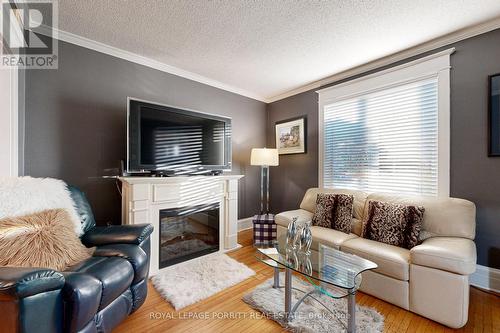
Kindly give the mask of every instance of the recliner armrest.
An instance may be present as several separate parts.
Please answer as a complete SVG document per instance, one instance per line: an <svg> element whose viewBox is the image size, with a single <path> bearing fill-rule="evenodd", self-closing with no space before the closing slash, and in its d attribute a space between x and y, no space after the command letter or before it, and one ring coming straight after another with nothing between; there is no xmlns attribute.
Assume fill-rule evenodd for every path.
<svg viewBox="0 0 500 333"><path fill-rule="evenodd" d="M439 269L462 275L467 275L471 274L475 271L477 256L475 243L470 239L454 237L433 237L426 240L421 244L414 247L410 250L410 262L413 264Z"/></svg>
<svg viewBox="0 0 500 333"><path fill-rule="evenodd" d="M60 273L51 269L19 267L0 267L0 297L15 298L22 298L53 290L62 289L65 283L64 276Z"/></svg>
<svg viewBox="0 0 500 333"><path fill-rule="evenodd" d="M111 244L132 244L139 245L149 237L153 230L153 226L150 224L137 224L135 225L121 225L117 226L95 227L84 234L81 239L86 246L97 246Z"/></svg>

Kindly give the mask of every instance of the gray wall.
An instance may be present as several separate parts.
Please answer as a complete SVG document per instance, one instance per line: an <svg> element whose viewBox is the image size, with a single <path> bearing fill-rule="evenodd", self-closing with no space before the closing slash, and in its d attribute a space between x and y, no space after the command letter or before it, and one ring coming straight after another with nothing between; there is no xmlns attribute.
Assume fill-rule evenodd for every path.
<svg viewBox="0 0 500 333"><path fill-rule="evenodd" d="M500 29L450 45L456 48L456 52L451 56L452 69L451 74L451 196L472 200L477 205L477 219L476 242L478 250L478 264L500 268L500 158L488 158L487 153L487 76L500 72ZM267 142L269 146L274 146L274 123L280 120L307 114L309 132L307 154L297 155L280 155L280 167L271 168L271 205L274 212L297 208L300 201L307 188L318 186L318 143L317 94L313 91L308 91L267 105L268 117Z"/></svg>
<svg viewBox="0 0 500 333"><path fill-rule="evenodd" d="M239 218L251 216L259 210L259 168L249 166L250 148L265 146L266 109L264 103L218 89L71 44L59 42L59 70L30 70L25 72L26 77L24 133L24 174L40 177L55 177L80 187L87 193L99 223L120 223L120 197L113 180L101 179L104 169L117 167L118 161L126 158L126 97L131 96L143 99L233 117L233 173L246 175L240 182L239 201Z"/></svg>
<svg viewBox="0 0 500 333"><path fill-rule="evenodd" d="M318 182L318 105L317 94L313 91L308 91L285 99L268 104L268 122L267 147L276 147L275 138L275 122L304 115L307 117L307 148L305 154L300 154L280 155L279 166L275 167L270 167L270 207L271 211L277 213L286 210L297 209L304 194L306 189L317 186Z"/></svg>

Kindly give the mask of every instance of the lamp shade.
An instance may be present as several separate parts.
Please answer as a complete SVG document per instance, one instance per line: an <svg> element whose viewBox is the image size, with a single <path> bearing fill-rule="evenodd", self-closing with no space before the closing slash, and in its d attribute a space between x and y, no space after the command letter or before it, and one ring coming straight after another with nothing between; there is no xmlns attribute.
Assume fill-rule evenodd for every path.
<svg viewBox="0 0 500 333"><path fill-rule="evenodd" d="M279 166L279 157L277 149L257 148L253 148L251 152L251 165L262 166Z"/></svg>

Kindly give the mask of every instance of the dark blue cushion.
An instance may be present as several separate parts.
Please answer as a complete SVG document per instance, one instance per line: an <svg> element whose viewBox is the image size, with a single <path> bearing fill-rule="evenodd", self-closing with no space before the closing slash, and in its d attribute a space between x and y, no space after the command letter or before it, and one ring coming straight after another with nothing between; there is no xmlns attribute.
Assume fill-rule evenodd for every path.
<svg viewBox="0 0 500 333"><path fill-rule="evenodd" d="M67 269L66 272L75 272L84 273L89 275L100 281L101 285L101 298L98 309L99 311L108 305L129 288L134 278L134 271L132 266L128 260L117 257L92 257L82 262Z"/></svg>
<svg viewBox="0 0 500 333"><path fill-rule="evenodd" d="M95 257L117 257L125 259L131 264L134 270L134 279L132 283L134 284L147 277L148 270L149 266L149 262L147 254L137 245L123 244L111 244L97 247L97 248L94 254Z"/></svg>
<svg viewBox="0 0 500 333"><path fill-rule="evenodd" d="M64 309L66 320L64 324L65 331L70 332L82 331L91 319L92 321L98 310L102 295L102 285L100 280L86 273L80 273L68 272L64 274L66 282L63 289Z"/></svg>
<svg viewBox="0 0 500 333"><path fill-rule="evenodd" d="M68 189L70 192L71 197L74 202L76 210L80 218L82 229L84 233L93 228L96 224L92 209L85 195L82 191L75 187L67 184Z"/></svg>

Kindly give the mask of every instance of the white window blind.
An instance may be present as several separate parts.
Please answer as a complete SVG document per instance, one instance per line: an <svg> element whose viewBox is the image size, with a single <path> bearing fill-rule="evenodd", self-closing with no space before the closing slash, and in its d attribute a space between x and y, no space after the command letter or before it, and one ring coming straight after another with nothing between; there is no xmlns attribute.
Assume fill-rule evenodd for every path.
<svg viewBox="0 0 500 333"><path fill-rule="evenodd" d="M370 192L375 191L434 196L438 195L438 77L379 90L323 105L323 154L322 159L323 187L358 189Z"/></svg>

